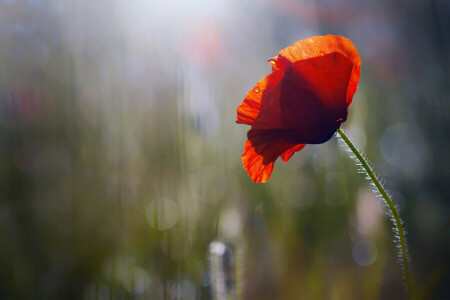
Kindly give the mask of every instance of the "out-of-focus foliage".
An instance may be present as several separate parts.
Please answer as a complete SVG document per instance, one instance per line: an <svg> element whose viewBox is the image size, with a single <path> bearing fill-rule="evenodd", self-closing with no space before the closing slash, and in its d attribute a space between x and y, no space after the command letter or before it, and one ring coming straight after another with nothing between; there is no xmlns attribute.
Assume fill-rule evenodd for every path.
<svg viewBox="0 0 450 300"><path fill-rule="evenodd" d="M216 253L231 255L236 270L232 287L245 299L398 299L405 298L389 223L367 183L333 139L323 145L309 145L286 164L279 162L268 184L253 184L241 166L240 157L247 128L235 125L235 110L251 87L271 69L266 60L298 39L330 33L350 37L359 51L363 62L361 80L345 128L366 152L398 203L408 231L413 275L419 295L429 299L448 298L450 165L450 103L448 99L450 60L450 7L447 1L352 1L237 0L101 1L0 0L0 237L0 299L211 299L211 268ZM211 244L216 239L228 242Z"/></svg>

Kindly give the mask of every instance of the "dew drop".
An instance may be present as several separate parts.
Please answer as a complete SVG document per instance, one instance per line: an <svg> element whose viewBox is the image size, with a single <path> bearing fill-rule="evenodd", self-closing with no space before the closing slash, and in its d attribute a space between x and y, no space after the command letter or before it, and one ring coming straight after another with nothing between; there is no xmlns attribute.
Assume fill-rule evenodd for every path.
<svg viewBox="0 0 450 300"><path fill-rule="evenodd" d="M254 90L255 93L259 93L260 92L260 88L259 87L255 87Z"/></svg>
<svg viewBox="0 0 450 300"><path fill-rule="evenodd" d="M322 50L320 53L321 56L324 56L325 54Z"/></svg>

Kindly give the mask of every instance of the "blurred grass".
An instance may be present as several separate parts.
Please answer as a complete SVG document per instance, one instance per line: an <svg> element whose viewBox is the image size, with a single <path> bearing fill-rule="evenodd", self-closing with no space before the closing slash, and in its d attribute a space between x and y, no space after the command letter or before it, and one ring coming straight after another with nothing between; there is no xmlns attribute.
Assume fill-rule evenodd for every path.
<svg viewBox="0 0 450 300"><path fill-rule="evenodd" d="M408 227L414 278L420 288L427 281L424 299L444 299L448 294L448 212L449 108L445 93L448 85L448 5L437 1L416 1L408 7L384 0L376 6L348 1L340 3L283 1L276 6L269 1L194 2L133 1L65 2L0 0L0 237L0 299L210 299L208 244L217 238L229 241L242 254L241 283L243 299L405 299L388 219L381 214L368 186L351 161L339 149L334 138L322 145L309 145L286 164L277 161L272 179L266 184L253 184L242 168L240 159L247 127L234 125L235 109L249 88L271 69L265 60L295 41L316 34L342 34L353 40L360 52L363 62L361 83L344 126L367 153L387 185L404 203L403 218ZM178 216L173 227L159 230L154 225L174 217L175 208L156 214L156 223L149 222L146 213L151 203L164 210L163 197L174 202ZM308 16L301 12L312 8ZM408 126L389 127L400 123Z"/></svg>

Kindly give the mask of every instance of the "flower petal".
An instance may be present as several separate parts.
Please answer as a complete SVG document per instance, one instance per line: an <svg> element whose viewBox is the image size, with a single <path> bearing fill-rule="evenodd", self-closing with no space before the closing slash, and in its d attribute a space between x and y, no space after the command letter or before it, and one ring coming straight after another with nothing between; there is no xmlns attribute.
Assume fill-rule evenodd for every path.
<svg viewBox="0 0 450 300"><path fill-rule="evenodd" d="M357 89L357 85L360 77L360 70L361 62L360 57L355 47L351 41L341 36L325 35L327 36L317 36L296 42L291 46L284 49L279 52L279 59L284 58L283 62L287 61L291 63L295 63L301 61L330 54L337 53L347 58L353 66L349 82L346 96L347 106L352 105L352 98Z"/></svg>
<svg viewBox="0 0 450 300"><path fill-rule="evenodd" d="M271 131L251 129L248 133L248 141L245 142L244 149L244 153L242 156L243 165L249 175L253 181L258 183L267 181L270 177L272 172L274 163L279 156L297 145L290 143L285 137L292 133L288 132L281 132L277 130Z"/></svg>
<svg viewBox="0 0 450 300"><path fill-rule="evenodd" d="M359 55L355 47L351 41L341 36L325 35L327 36L319 36L311 37L307 39L301 40L286 48L281 50L278 57L282 57L293 63L307 59L308 59L338 52L342 55L350 59L355 67L360 67L361 63Z"/></svg>
<svg viewBox="0 0 450 300"><path fill-rule="evenodd" d="M339 52L330 53L297 61L293 63L285 57L278 56L278 60L285 65L283 76L269 97L264 100L257 120L253 122L252 128L263 130L293 130L297 131L296 140L290 141L296 144L304 144L309 143L313 144L322 143L330 139L341 123L346 120L348 108L348 88L353 72L354 66L351 60Z"/></svg>
<svg viewBox="0 0 450 300"><path fill-rule="evenodd" d="M262 182L266 182L270 177L273 170L274 165L274 161L264 164L263 161L263 156L257 154L254 148L249 140L247 140L244 145L244 153L242 156L242 160L244 168L246 169L248 174L254 182L258 183Z"/></svg>
<svg viewBox="0 0 450 300"><path fill-rule="evenodd" d="M282 154L281 155L281 159L285 162L286 162L297 152L301 150L305 147L306 144L299 144L289 149Z"/></svg>
<svg viewBox="0 0 450 300"><path fill-rule="evenodd" d="M262 79L257 83L253 89L248 92L245 98L241 104L237 109L237 123L252 125L258 117L263 99L269 97L269 96L274 88L278 83L282 77L284 69L282 65L280 64L277 65L274 59L271 60L272 68L272 73Z"/></svg>
<svg viewBox="0 0 450 300"><path fill-rule="evenodd" d="M346 97L347 93L347 88L352 69L352 65L350 61L338 53L334 53L298 62L286 69L285 76L281 83L280 103L282 118L282 127L286 129L295 129L299 134L299 138L298 143L322 143L328 140L347 117L348 106Z"/></svg>

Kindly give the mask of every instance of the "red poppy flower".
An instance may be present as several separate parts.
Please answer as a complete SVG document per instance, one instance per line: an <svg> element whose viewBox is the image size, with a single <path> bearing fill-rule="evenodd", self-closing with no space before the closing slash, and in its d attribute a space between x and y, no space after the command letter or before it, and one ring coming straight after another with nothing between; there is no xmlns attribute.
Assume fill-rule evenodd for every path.
<svg viewBox="0 0 450 300"><path fill-rule="evenodd" d="M357 89L360 73L361 62L358 52L351 41L339 36L326 35L302 40L280 51L278 56L269 60L272 66L272 72L257 83L255 87L249 91L242 103L237 109L237 123L251 125L242 157L243 165L251 179L255 182L264 182L269 179L273 169L275 160L280 156L286 163L294 153L303 149L306 144L316 144L323 143L329 140L347 117L347 111L352 102L352 98Z"/></svg>

